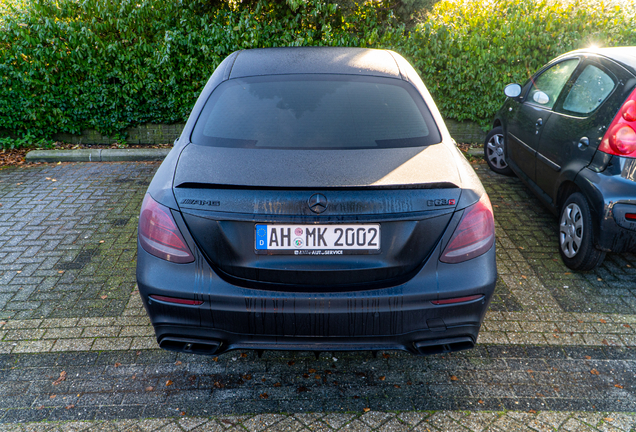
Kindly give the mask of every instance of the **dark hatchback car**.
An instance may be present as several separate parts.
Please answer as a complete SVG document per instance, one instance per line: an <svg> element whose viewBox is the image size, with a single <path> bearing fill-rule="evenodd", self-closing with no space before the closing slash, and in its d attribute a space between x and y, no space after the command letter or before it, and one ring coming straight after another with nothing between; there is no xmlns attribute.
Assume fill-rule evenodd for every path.
<svg viewBox="0 0 636 432"><path fill-rule="evenodd" d="M162 349L214 355L233 349L337 351L342 350L405 350L418 355L472 348L495 287L496 274L493 218L490 203L477 176L453 142L427 90L413 68L399 55L390 51L342 48L274 48L234 52L218 66L199 98L178 142L159 168L145 196L140 215L137 272L138 288Z"/></svg>
<svg viewBox="0 0 636 432"><path fill-rule="evenodd" d="M558 57L542 68L524 85L509 84L504 92L508 98L495 118L492 131L488 134L484 147L486 159L491 169L502 174L516 173L541 200L559 217L559 251L565 264L575 270L591 270L602 263L606 252L636 252L636 46L573 51Z"/></svg>

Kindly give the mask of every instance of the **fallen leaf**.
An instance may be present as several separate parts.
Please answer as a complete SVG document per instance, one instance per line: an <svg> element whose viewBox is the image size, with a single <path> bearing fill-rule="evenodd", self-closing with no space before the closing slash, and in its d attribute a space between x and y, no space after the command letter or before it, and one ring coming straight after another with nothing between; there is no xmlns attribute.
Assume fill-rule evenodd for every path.
<svg viewBox="0 0 636 432"><path fill-rule="evenodd" d="M306 373L302 375L304 379L305 378L309 378L309 374Z"/></svg>
<svg viewBox="0 0 636 432"><path fill-rule="evenodd" d="M484 402L484 401L480 399L479 401L478 399L478 403L480 404L483 404Z"/></svg>
<svg viewBox="0 0 636 432"><path fill-rule="evenodd" d="M60 274L63 274L64 272L65 271L61 270L57 272Z"/></svg>
<svg viewBox="0 0 636 432"><path fill-rule="evenodd" d="M67 373L64 371L63 370L60 374L59 378L52 383L53 385L57 385L61 383L61 382L66 380Z"/></svg>
<svg viewBox="0 0 636 432"><path fill-rule="evenodd" d="M604 319L600 319L601 324L602 323L605 323L608 322Z"/></svg>
<svg viewBox="0 0 636 432"><path fill-rule="evenodd" d="M240 357L242 358L246 358L248 356L247 353L241 353Z"/></svg>
<svg viewBox="0 0 636 432"><path fill-rule="evenodd" d="M452 381L456 381L459 379L454 375L450 377L450 380Z"/></svg>
<svg viewBox="0 0 636 432"><path fill-rule="evenodd" d="M605 339L603 339L602 342L604 345L609 346L609 344L607 340Z"/></svg>
<svg viewBox="0 0 636 432"><path fill-rule="evenodd" d="M394 388L396 388L396 389L401 387L402 386L396 384L395 383Z"/></svg>
<svg viewBox="0 0 636 432"><path fill-rule="evenodd" d="M171 386L173 383L173 381L171 380L167 380L166 382L166 386Z"/></svg>
<svg viewBox="0 0 636 432"><path fill-rule="evenodd" d="M386 353L383 353L382 355L384 359L386 359L390 358L390 355Z"/></svg>
<svg viewBox="0 0 636 432"><path fill-rule="evenodd" d="M289 361L287 364L290 366L293 366L295 363L295 361L291 360L293 361Z"/></svg>
<svg viewBox="0 0 636 432"><path fill-rule="evenodd" d="M104 240L100 240L99 242L100 244L106 242Z"/></svg>
<svg viewBox="0 0 636 432"><path fill-rule="evenodd" d="M139 356L141 353L141 351L137 351L136 354L136 356Z"/></svg>
<svg viewBox="0 0 636 432"><path fill-rule="evenodd" d="M623 386L619 384L617 384L613 385L617 388L621 389L625 388Z"/></svg>
<svg viewBox="0 0 636 432"><path fill-rule="evenodd" d="M267 393L262 393L261 395L260 393L260 398L263 399L268 399L268 397L269 397Z"/></svg>
<svg viewBox="0 0 636 432"><path fill-rule="evenodd" d="M214 357L213 360L213 361L218 362L218 357Z"/></svg>
<svg viewBox="0 0 636 432"><path fill-rule="evenodd" d="M526 373L528 373L532 374L533 372L534 371L530 369L526 371L528 372Z"/></svg>
<svg viewBox="0 0 636 432"><path fill-rule="evenodd" d="M591 359L591 356L587 355L584 357L589 360Z"/></svg>
<svg viewBox="0 0 636 432"><path fill-rule="evenodd" d="M261 380L262 382L266 382L266 378L262 378Z"/></svg>
<svg viewBox="0 0 636 432"><path fill-rule="evenodd" d="M180 415L185 416L186 414L183 410L180 414Z"/></svg>
<svg viewBox="0 0 636 432"><path fill-rule="evenodd" d="M384 376L380 376L379 379L381 381L383 381L387 378Z"/></svg>
<svg viewBox="0 0 636 432"><path fill-rule="evenodd" d="M315 373L316 371L316 369L312 369L314 368L308 370L310 371L307 372L311 373Z"/></svg>
<svg viewBox="0 0 636 432"><path fill-rule="evenodd" d="M365 412L365 413L370 411L370 408L366 407L364 409L363 407L363 412Z"/></svg>
<svg viewBox="0 0 636 432"><path fill-rule="evenodd" d="M243 374L243 378L246 380L251 380L252 378L253 377L249 374L245 374L244 376Z"/></svg>
<svg viewBox="0 0 636 432"><path fill-rule="evenodd" d="M281 387L282 384L279 382L277 382L272 386L277 387Z"/></svg>
<svg viewBox="0 0 636 432"><path fill-rule="evenodd" d="M67 410L74 408L75 406L76 405L72 404L65 407Z"/></svg>
<svg viewBox="0 0 636 432"><path fill-rule="evenodd" d="M527 277L523 275L520 276L524 279L527 279Z"/></svg>
<svg viewBox="0 0 636 432"><path fill-rule="evenodd" d="M611 418L608 417L603 419L608 422L611 422L615 419Z"/></svg>
<svg viewBox="0 0 636 432"><path fill-rule="evenodd" d="M583 321L581 320L577 320L578 323L583 323Z"/></svg>
<svg viewBox="0 0 636 432"><path fill-rule="evenodd" d="M121 367L121 363L117 362L114 364L115 369L116 367L117 369L120 365Z"/></svg>
<svg viewBox="0 0 636 432"><path fill-rule="evenodd" d="M54 394L49 397L51 399L55 399L56 398L56 394Z"/></svg>
<svg viewBox="0 0 636 432"><path fill-rule="evenodd" d="M602 278L598 277L600 278L597 278L597 281L602 281Z"/></svg>
<svg viewBox="0 0 636 432"><path fill-rule="evenodd" d="M144 389L147 391L151 391L154 390L154 387L152 386L148 386Z"/></svg>
<svg viewBox="0 0 636 432"><path fill-rule="evenodd" d="M531 408L528 412L532 414L536 414L537 412L536 410L532 409Z"/></svg>
<svg viewBox="0 0 636 432"><path fill-rule="evenodd" d="M596 369L592 369L590 372L591 374L596 375L600 375L600 374Z"/></svg>
<svg viewBox="0 0 636 432"><path fill-rule="evenodd" d="M321 376L317 374L316 376L315 374L315 379L317 380L321 379Z"/></svg>
<svg viewBox="0 0 636 432"><path fill-rule="evenodd" d="M627 328L631 328L632 327L628 324L623 324L623 327Z"/></svg>
<svg viewBox="0 0 636 432"><path fill-rule="evenodd" d="M182 362L180 361L176 361L175 364L176 365L178 366L182 364Z"/></svg>
<svg viewBox="0 0 636 432"><path fill-rule="evenodd" d="M109 296L105 295L101 295L100 297L101 299L105 299Z"/></svg>

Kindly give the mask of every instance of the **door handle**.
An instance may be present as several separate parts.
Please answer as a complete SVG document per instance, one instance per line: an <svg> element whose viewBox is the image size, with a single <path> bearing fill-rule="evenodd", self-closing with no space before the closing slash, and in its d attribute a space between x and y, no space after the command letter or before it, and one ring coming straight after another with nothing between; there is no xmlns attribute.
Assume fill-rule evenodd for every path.
<svg viewBox="0 0 636 432"><path fill-rule="evenodd" d="M538 127L542 126L543 123L542 118L539 118L538 120L537 118L536 125Z"/></svg>
<svg viewBox="0 0 636 432"><path fill-rule="evenodd" d="M582 137L579 141L577 146L579 150L584 151L589 145L589 139L586 137Z"/></svg>

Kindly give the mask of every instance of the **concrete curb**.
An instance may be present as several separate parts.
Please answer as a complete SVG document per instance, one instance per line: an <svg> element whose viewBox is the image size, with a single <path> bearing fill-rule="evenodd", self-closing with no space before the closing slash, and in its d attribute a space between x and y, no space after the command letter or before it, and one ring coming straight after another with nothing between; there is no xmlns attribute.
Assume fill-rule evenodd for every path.
<svg viewBox="0 0 636 432"><path fill-rule="evenodd" d="M151 148L149 149L90 149L68 150L35 150L28 152L25 158L27 162L112 162L135 161L162 161L171 149L167 148L157 149Z"/></svg>

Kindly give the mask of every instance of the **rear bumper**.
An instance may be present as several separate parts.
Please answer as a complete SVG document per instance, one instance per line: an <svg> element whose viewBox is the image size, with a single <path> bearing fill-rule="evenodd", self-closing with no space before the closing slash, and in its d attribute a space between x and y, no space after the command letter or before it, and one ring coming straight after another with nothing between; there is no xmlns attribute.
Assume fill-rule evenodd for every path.
<svg viewBox="0 0 636 432"><path fill-rule="evenodd" d="M446 264L438 261L443 240L416 276L407 282L393 287L364 291L317 293L265 291L235 286L220 278L198 251L194 250L195 262L190 264L175 264L156 258L138 246L137 278L140 295L154 327L160 346L167 349L204 354L217 354L235 349L302 350L325 351L386 350L404 350L417 355L471 348L477 340L478 332L493 293L496 281L495 248L481 256L459 264ZM149 295L155 295L202 301L200 305L192 306L153 300ZM478 294L484 296L473 301L446 305L433 305L432 300L462 297Z"/></svg>
<svg viewBox="0 0 636 432"><path fill-rule="evenodd" d="M610 252L636 252L636 222L629 221L625 217L626 213L636 212L636 168L636 162L632 162L633 176L625 175L628 169L620 168L619 162L624 162L619 158L615 158L616 166L599 173L588 169L583 169L579 174L576 182L583 190L593 208L593 214L597 216L598 223L595 234L596 247L602 250Z"/></svg>

